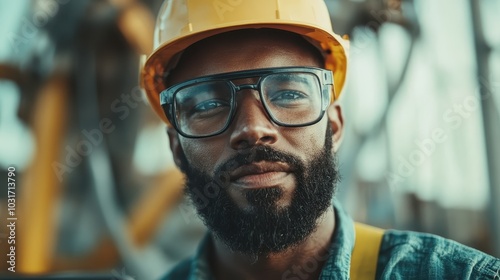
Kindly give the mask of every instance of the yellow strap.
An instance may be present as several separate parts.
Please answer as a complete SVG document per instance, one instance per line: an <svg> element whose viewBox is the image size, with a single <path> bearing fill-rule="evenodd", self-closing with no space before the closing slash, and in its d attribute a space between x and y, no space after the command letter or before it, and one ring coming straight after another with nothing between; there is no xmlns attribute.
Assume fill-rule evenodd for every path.
<svg viewBox="0 0 500 280"><path fill-rule="evenodd" d="M355 223L355 230L356 238L351 260L350 274L352 280L364 280L375 279L379 251L381 242L384 232L384 230L370 226L358 223Z"/></svg>

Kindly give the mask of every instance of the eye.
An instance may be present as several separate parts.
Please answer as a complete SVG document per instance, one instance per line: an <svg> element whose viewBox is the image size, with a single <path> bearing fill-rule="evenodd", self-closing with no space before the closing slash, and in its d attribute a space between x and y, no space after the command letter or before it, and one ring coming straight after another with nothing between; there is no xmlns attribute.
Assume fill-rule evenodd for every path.
<svg viewBox="0 0 500 280"><path fill-rule="evenodd" d="M193 109L194 113L202 113L207 112L212 110L216 110L217 108L222 109L221 107L227 107L230 105L226 102L221 100L208 100L196 105Z"/></svg>
<svg viewBox="0 0 500 280"><path fill-rule="evenodd" d="M185 117L195 120L195 119L200 120L204 119L206 120L216 118L225 118L229 113L230 109L230 105L227 101L221 100L214 99L210 100L204 101L197 104L188 111L186 112Z"/></svg>
<svg viewBox="0 0 500 280"><path fill-rule="evenodd" d="M300 92L287 90L288 91L282 91L276 92L272 98L271 97L271 101L286 100L294 100L298 99L305 98L304 94Z"/></svg>
<svg viewBox="0 0 500 280"><path fill-rule="evenodd" d="M294 90L282 90L274 92L269 97L269 101L276 106L284 107L295 106L299 106L299 105L307 103L309 99L308 95L302 92Z"/></svg>

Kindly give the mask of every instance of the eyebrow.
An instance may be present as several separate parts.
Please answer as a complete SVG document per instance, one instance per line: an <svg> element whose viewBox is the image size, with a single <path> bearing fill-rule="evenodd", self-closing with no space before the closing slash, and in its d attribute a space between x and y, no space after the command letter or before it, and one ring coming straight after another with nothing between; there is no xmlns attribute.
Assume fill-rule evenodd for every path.
<svg viewBox="0 0 500 280"><path fill-rule="evenodd" d="M273 80L279 82L287 82L291 81L304 84L308 84L311 80L303 76L304 74L308 75L312 75L308 73L295 72L289 73L274 73L269 76L273 76ZM259 75L250 75L247 77L239 77L235 79L228 77L223 78L222 80L229 81L231 81L234 85L239 86L245 85L256 84L257 82L258 81L247 82L243 82L239 83L235 81L242 81L254 78L255 79L260 76ZM265 76L265 74L261 75L261 76ZM300 75L295 75L297 74L302 74Z"/></svg>
<svg viewBox="0 0 500 280"><path fill-rule="evenodd" d="M301 83L308 84L311 80L307 78L302 75L293 75L288 73L285 73L278 75L276 77L272 77L275 78L273 79L279 82L285 82L292 81ZM297 74L305 74L303 73L294 73Z"/></svg>
<svg viewBox="0 0 500 280"><path fill-rule="evenodd" d="M177 94L180 92L177 92L176 97L177 102L180 103L187 103L192 101L199 97L201 92L202 93L217 92L217 88L216 87L214 91L213 83L212 86L203 86L199 87L203 90L193 90L181 95ZM215 94L214 96L222 98L226 95L221 95ZM196 85L196 83L195 83L190 86ZM203 83L207 83L205 82L200 82ZM204 89L208 89L209 90L204 90ZM178 97L181 96L181 98Z"/></svg>

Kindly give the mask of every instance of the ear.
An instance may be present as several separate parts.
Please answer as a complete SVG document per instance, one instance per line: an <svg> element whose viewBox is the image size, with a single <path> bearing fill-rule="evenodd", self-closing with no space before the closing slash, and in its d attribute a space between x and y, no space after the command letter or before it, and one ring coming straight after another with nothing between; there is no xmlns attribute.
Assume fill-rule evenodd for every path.
<svg viewBox="0 0 500 280"><path fill-rule="evenodd" d="M180 156L182 152L182 148L180 143L177 131L173 128L171 127L167 127L166 131L169 139L169 143L172 153L174 161L179 170L181 165Z"/></svg>
<svg viewBox="0 0 500 280"><path fill-rule="evenodd" d="M329 122L332 128L333 134L333 149L335 152L339 149L342 142L343 138L344 123L343 118L341 106L336 102L334 102L328 107L327 112Z"/></svg>

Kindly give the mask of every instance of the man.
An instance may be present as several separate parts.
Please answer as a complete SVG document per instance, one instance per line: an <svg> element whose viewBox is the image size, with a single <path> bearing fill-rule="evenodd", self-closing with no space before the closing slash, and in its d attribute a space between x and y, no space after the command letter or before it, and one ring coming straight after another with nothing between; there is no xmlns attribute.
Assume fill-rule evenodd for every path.
<svg viewBox="0 0 500 280"><path fill-rule="evenodd" d="M332 31L327 10L322 0L271 1L267 0L237 1L174 0L165 2L160 12L156 34L156 49L146 62L142 75L143 84L153 108L168 125L168 136L176 164L187 175L186 189L202 219L210 230L195 256L176 267L165 279L349 279L357 275L364 279L372 278L385 279L495 279L500 269L500 260L454 242L430 235L393 231L383 232L356 227L336 202L330 205L339 179L335 154L342 138L343 120L341 108L336 102L344 85L346 66L346 42Z"/></svg>

